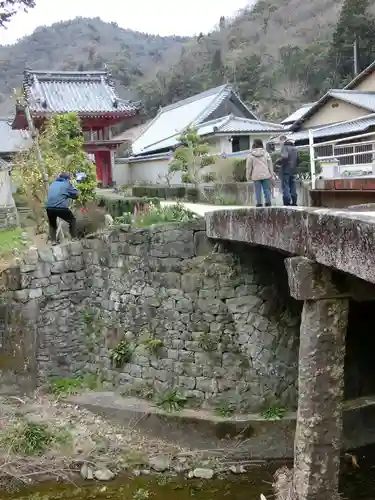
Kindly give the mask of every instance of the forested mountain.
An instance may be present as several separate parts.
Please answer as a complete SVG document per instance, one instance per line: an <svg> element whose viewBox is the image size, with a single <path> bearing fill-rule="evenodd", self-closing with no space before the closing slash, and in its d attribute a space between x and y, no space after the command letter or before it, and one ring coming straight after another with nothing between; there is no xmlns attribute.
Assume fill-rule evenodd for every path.
<svg viewBox="0 0 375 500"><path fill-rule="evenodd" d="M22 82L24 68L61 70L103 69L105 63L120 87L122 93L160 61L164 53L173 47L178 47L188 38L178 37L164 37L146 34L120 28L116 23L106 23L99 19L76 18L75 20L53 24L49 27L40 27L31 35L10 46L0 46L0 102L7 100L12 93L13 88L19 88Z"/></svg>
<svg viewBox="0 0 375 500"><path fill-rule="evenodd" d="M275 119L286 116L303 102L315 100L332 86L341 86L353 77L353 44L356 39L359 52L359 71L375 58L375 0L258 0L253 7L247 7L231 20L220 18L217 30L189 39L150 36L122 29L115 24L107 24L98 19L78 19L42 28L12 47L0 47L0 99L8 96L11 89L20 85L23 70L26 66L38 69L89 69L102 68L106 63L115 78L124 97L129 96L143 100L147 116L153 116L159 107L225 82L233 83L244 101L252 106L262 118Z"/></svg>

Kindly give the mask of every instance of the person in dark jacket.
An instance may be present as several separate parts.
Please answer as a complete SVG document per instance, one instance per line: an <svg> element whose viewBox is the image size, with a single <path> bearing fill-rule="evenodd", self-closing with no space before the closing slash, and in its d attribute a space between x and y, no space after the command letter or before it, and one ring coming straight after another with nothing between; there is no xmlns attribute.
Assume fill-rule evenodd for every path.
<svg viewBox="0 0 375 500"><path fill-rule="evenodd" d="M65 221L69 224L69 228L72 238L76 238L76 221L75 217L69 208L70 200L72 199L76 199L78 195L78 190L73 187L70 181L70 175L66 173L61 173L54 182L52 182L49 188L47 199L45 204L49 225L50 238L53 244L56 244L57 223L57 217Z"/></svg>
<svg viewBox="0 0 375 500"><path fill-rule="evenodd" d="M297 204L296 175L297 168L299 164L299 155L294 143L291 139L286 138L281 148L281 157L279 161L281 168L281 180L283 195L283 204L287 206L291 205L296 206Z"/></svg>

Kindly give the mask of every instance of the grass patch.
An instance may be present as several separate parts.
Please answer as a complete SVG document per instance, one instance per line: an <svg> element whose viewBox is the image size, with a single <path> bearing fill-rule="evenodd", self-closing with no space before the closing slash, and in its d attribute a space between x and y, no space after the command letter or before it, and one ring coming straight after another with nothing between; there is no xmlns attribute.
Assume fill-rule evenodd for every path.
<svg viewBox="0 0 375 500"><path fill-rule="evenodd" d="M23 240L22 235L24 231L20 228L15 228L8 230L4 231L0 231L0 258L4 258L10 256L14 249L23 250L26 246Z"/></svg>
<svg viewBox="0 0 375 500"><path fill-rule="evenodd" d="M139 489L135 491L132 497L133 500L146 500L150 498L150 492L147 490L140 488Z"/></svg>
<svg viewBox="0 0 375 500"><path fill-rule="evenodd" d="M217 416L224 417L224 418L229 417L233 415L235 411L235 405L227 401L225 401L215 408L215 413Z"/></svg>
<svg viewBox="0 0 375 500"><path fill-rule="evenodd" d="M20 421L10 430L8 430L6 436L3 437L2 442L2 446L6 448L9 454L18 454L30 456L33 455L42 455L50 449L56 444L66 444L71 438L70 434L65 430L52 431L46 424L29 422L25 421Z"/></svg>
<svg viewBox="0 0 375 500"><path fill-rule="evenodd" d="M187 398L182 395L177 389L171 389L156 395L156 405L165 411L170 412L177 412L182 410L185 406L187 402Z"/></svg>
<svg viewBox="0 0 375 500"><path fill-rule="evenodd" d="M281 420L285 415L287 411L288 410L284 407L280 406L270 406L261 413L262 417L267 420Z"/></svg>
<svg viewBox="0 0 375 500"><path fill-rule="evenodd" d="M97 389L100 385L100 383L97 375L88 374L81 377L71 378L60 378L52 379L48 387L48 391L55 396L58 397L68 396L76 394L86 389L92 390Z"/></svg>

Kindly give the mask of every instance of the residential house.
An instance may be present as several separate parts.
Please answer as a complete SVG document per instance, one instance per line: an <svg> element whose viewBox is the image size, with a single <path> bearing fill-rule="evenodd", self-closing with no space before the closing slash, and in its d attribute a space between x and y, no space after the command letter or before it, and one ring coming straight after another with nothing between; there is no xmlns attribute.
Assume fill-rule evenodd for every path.
<svg viewBox="0 0 375 500"><path fill-rule="evenodd" d="M145 182L160 183L168 170L168 166L173 156L173 151L179 144L179 137L184 130L189 127L195 127L199 135L208 143L211 154L229 156L248 151L251 147L254 139L259 138L266 142L277 133L285 130L282 125L261 121L236 94L231 85L227 84L212 89L170 105L161 109L157 115L145 128L132 145L132 156L125 158L117 158L117 172L121 171L118 184L129 184ZM173 184L181 182L180 174L176 174L172 180Z"/></svg>
<svg viewBox="0 0 375 500"><path fill-rule="evenodd" d="M338 163L341 172L362 171L372 171L375 134L375 61L358 75L343 89L331 89L316 102L301 108L287 119L291 131L296 144L300 146L307 146L309 142L309 130L312 131L316 156L326 158L331 157L332 162L337 155L336 165ZM369 134L374 130L374 138ZM331 144L318 145L327 142ZM294 119L294 124L290 122Z"/></svg>

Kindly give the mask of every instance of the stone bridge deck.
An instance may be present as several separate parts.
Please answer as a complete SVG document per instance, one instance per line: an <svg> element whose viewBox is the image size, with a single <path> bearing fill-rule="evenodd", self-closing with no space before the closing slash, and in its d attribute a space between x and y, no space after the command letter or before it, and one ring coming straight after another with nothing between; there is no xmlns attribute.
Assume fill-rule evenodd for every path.
<svg viewBox="0 0 375 500"><path fill-rule="evenodd" d="M256 208L223 210L207 213L205 217L208 237L214 239L237 241L269 247L295 255L304 256L318 263L356 276L371 283L375 283L375 213L364 206L362 212L360 208L342 210L299 207L284 207Z"/></svg>
<svg viewBox="0 0 375 500"><path fill-rule="evenodd" d="M206 227L208 238L236 241L265 246L288 253L285 262L291 296L304 302L300 329L297 426L296 428L293 483L294 495L290 496L299 500L323 500L339 498L338 491L343 422L344 366L349 306L349 297L361 300L373 300L375 295L375 212L371 211L372 207L361 206L343 210L296 207L277 207L229 210L206 213Z"/></svg>

